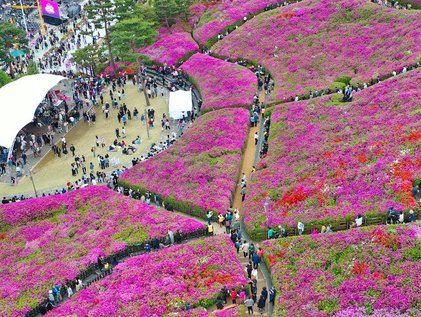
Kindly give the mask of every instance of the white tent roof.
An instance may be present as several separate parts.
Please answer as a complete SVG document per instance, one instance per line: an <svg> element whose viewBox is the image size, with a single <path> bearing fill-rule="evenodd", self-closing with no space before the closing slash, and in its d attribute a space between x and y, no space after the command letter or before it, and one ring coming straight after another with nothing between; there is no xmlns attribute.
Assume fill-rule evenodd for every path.
<svg viewBox="0 0 421 317"><path fill-rule="evenodd" d="M25 76L0 88L0 145L8 148L12 146L15 138L19 131L27 124L32 121L36 109L43 100L50 89L56 85L62 80L67 78L61 76L46 74L37 74Z"/></svg>
<svg viewBox="0 0 421 317"><path fill-rule="evenodd" d="M187 111L192 111L192 93L190 90L188 91L179 90L174 92L170 92L169 99L169 115L174 119L181 119L183 116L183 112L186 117L187 115Z"/></svg>

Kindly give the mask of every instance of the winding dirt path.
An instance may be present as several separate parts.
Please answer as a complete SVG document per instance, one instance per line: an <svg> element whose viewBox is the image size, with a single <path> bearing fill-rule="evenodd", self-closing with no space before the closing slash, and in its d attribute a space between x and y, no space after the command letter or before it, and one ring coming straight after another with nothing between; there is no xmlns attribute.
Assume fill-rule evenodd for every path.
<svg viewBox="0 0 421 317"><path fill-rule="evenodd" d="M259 144L255 144L254 134L259 131L260 121L258 126L250 128L249 132L246 146L245 150L243 154L243 158L241 170L242 173L245 173L247 181L250 180L252 171L254 164L256 153L256 148ZM263 287L266 287L269 292L270 285L267 280L263 271L261 265L259 265L258 273L257 294L258 299ZM241 217L243 214L243 206L240 183L238 184L235 192L233 203L233 208L238 209ZM268 301L267 299L265 311L263 314L258 313L257 302L254 306L254 311L256 315L265 316L271 316L268 313ZM249 260L248 258L244 258L243 254L241 252L237 255L244 268L248 264ZM254 243L257 249L259 244ZM247 239L249 243L254 242ZM239 182L241 181L241 173ZM259 134L259 141L261 136Z"/></svg>
<svg viewBox="0 0 421 317"><path fill-rule="evenodd" d="M245 173L248 182L249 178L250 179L255 157L256 147L254 139L254 134L259 131L259 127L251 127L249 131L248 138L247 138L245 150L243 154L243 160L242 162L241 173ZM235 191L233 202L233 207L239 210L241 215L243 209L243 205L241 199L241 190L240 183L242 174L240 174L240 179Z"/></svg>

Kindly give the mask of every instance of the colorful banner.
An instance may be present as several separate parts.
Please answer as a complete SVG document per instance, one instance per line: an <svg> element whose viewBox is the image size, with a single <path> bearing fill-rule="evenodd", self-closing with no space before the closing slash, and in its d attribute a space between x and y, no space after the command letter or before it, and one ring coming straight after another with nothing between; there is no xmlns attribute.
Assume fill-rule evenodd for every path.
<svg viewBox="0 0 421 317"><path fill-rule="evenodd" d="M60 19L60 11L58 3L55 2L51 0L40 0L40 4L42 13L43 15L55 18Z"/></svg>

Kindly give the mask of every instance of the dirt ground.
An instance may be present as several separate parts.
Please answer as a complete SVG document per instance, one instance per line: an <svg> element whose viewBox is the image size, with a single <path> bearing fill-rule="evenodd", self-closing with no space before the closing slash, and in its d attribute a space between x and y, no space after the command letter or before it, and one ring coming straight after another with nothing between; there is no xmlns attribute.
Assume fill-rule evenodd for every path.
<svg viewBox="0 0 421 317"><path fill-rule="evenodd" d="M256 151L256 147L254 139L254 133L259 130L256 126L250 129L248 136L246 148L243 155L242 172L245 173L248 180L250 179L254 161ZM243 204L241 200L242 197L240 184L238 183L235 193L233 203L233 207L239 210L241 215L243 211ZM257 280L258 295L259 295L263 287L268 287L267 282L263 273L260 266L258 272L258 282ZM222 228L215 222L213 222L215 235L226 234L224 226ZM243 268L245 268L249 261L248 256L246 259L240 251L237 256ZM258 309L256 303L254 306L255 315L264 316L268 316L269 303L266 305L265 312L262 314L258 313ZM216 310L216 305L212 305L208 310L208 311L212 312ZM229 299L227 307L232 302ZM205 223L207 223L200 219L196 219ZM255 244L257 248L260 244Z"/></svg>
<svg viewBox="0 0 421 317"><path fill-rule="evenodd" d="M115 139L115 130L117 127L121 130L123 125L118 123L117 116L118 110L111 109L109 118L106 120L102 112L101 107L96 107L96 113L97 117L96 124L89 126L88 123L82 121L66 135L68 149L72 143L76 149L76 155L84 155L87 163L86 165L89 174L89 162L93 162L95 166L95 173L98 168L98 159L93 157L91 149L95 144L95 136L104 137L106 148L96 148L96 155L104 155L108 153L112 159L114 156L120 160L120 164L104 171L110 171L122 166L130 166L133 155L124 155L120 152L107 152L108 147ZM79 176L72 177L70 164L75 161L69 152L67 159L63 156L57 159L51 151L40 162L33 171L33 176L37 190L41 192L63 186L69 181L75 181L82 176L81 171L79 171ZM161 120L163 112L168 114L168 109L167 96L160 97L151 99L151 106L155 111L155 127L150 130L150 139L147 138L146 125L142 125L140 120L129 120L126 126L126 143L130 143L138 136L140 136L142 143L134 155L139 156L147 151L152 143L160 140L166 135L161 130ZM146 102L143 93L139 93L134 85L128 82L125 88L126 96L121 102L125 102L132 113L136 106L140 114L146 109ZM32 183L28 177L24 177L15 187L8 184L0 183L0 196L19 194L33 194ZM109 101L107 92L104 96L105 101Z"/></svg>

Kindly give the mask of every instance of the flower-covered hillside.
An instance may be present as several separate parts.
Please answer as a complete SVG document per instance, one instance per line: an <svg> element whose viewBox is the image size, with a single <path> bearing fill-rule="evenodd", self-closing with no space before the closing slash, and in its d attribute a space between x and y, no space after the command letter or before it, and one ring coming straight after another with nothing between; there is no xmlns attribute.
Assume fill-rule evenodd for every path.
<svg viewBox="0 0 421 317"><path fill-rule="evenodd" d="M208 307L212 306L218 294L223 286L240 288L246 281L243 269L237 257L231 240L225 236L219 236L202 240L198 240L131 258L117 266L111 275L83 290L61 306L51 312L48 316L141 316L158 317L174 312L184 310L186 305Z"/></svg>
<svg viewBox="0 0 421 317"><path fill-rule="evenodd" d="M352 219L360 213L369 216L384 215L389 207L393 206L398 211L414 207L415 201L411 194L412 182L421 177L421 154L419 150L421 143L421 131L420 92L421 71L415 70L385 81L355 94L353 102L343 103L340 95L336 95L277 106L272 113L268 156L260 164L256 173L250 183L245 208L245 221L249 230L258 232L266 226L266 218L262 210L267 194L271 199L268 215L269 226L286 225L290 227L296 227L298 221L308 224L325 225Z"/></svg>
<svg viewBox="0 0 421 317"><path fill-rule="evenodd" d="M253 97L257 90L257 78L253 72L242 66L215 58L204 54L196 53L191 58L181 65L181 69L187 73L200 91L203 99L203 104L201 110L206 112L212 110L230 107L243 106L250 106L253 102Z"/></svg>
<svg viewBox="0 0 421 317"><path fill-rule="evenodd" d="M229 26L239 21L250 14L256 13L266 8L266 7L281 2L278 0L250 0L246 1L240 0L221 0L223 1L200 2L193 5L190 9L192 15L190 21L194 28L193 35L194 37L200 44L205 45L207 41L221 33Z"/></svg>
<svg viewBox="0 0 421 317"><path fill-rule="evenodd" d="M0 316L20 316L46 297L50 288L54 285L74 278L91 263L96 263L99 256L106 256L123 250L127 244L137 243L166 235L168 230L180 230L185 233L199 230L205 228L200 222L165 211L158 211L153 207L118 194L106 187L92 186L65 194L27 200L0 206L0 213L2 217L2 231L0 235L0 274L2 282L0 284ZM4 225L3 221L9 225Z"/></svg>
<svg viewBox="0 0 421 317"><path fill-rule="evenodd" d="M159 29L158 36L154 44L138 50L139 52L154 61L162 64L175 65L190 54L192 54L200 49L199 47L192 37L188 29L180 22L169 29L164 27Z"/></svg>
<svg viewBox="0 0 421 317"><path fill-rule="evenodd" d="M368 315L389 317L396 316L408 317L418 316L421 297L421 282L419 274L421 267L421 227L414 225L406 226L386 226L370 227L329 234L321 234L266 241L262 244L266 251L265 259L269 264L279 296L275 305L275 316L283 316L287 317L304 316L322 317L327 316L350 317L348 316L360 317Z"/></svg>
<svg viewBox="0 0 421 317"><path fill-rule="evenodd" d="M348 76L353 84L367 82L376 76L380 77L393 71L418 61L421 50L421 12L412 10L398 10L383 7L365 0L336 1L326 0L306 0L299 3L262 13L248 22L214 45L213 51L221 55L233 58L246 58L262 64L275 78L275 100L284 100L294 96L330 87L335 82Z"/></svg>
<svg viewBox="0 0 421 317"><path fill-rule="evenodd" d="M210 112L200 117L171 148L146 161L140 163L123 173L120 180L124 186L130 186L143 191L147 190L161 195L166 203L170 204L178 210L204 217L204 211L211 210L223 212L230 207L231 197L236 185L243 146L246 140L249 113L246 109L227 109Z"/></svg>

